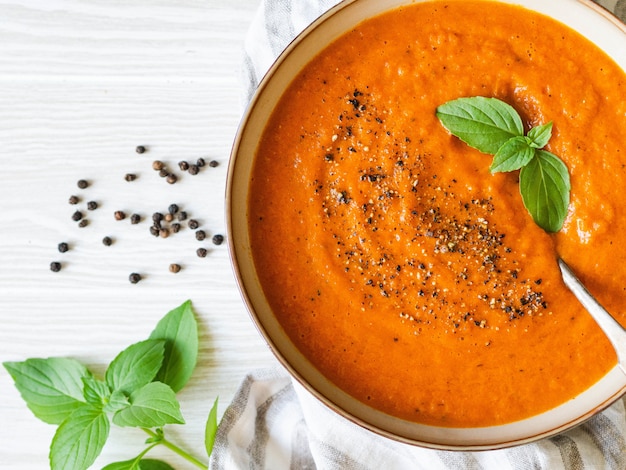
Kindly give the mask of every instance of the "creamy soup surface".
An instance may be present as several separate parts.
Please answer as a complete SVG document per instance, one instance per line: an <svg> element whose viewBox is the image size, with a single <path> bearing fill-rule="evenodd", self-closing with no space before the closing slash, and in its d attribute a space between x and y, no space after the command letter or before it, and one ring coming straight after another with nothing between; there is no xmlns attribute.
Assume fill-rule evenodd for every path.
<svg viewBox="0 0 626 470"><path fill-rule="evenodd" d="M551 19L512 5L464 0L424 2L401 8L364 22L332 44L303 69L281 98L259 144L250 185L249 224L255 265L268 300L291 340L326 377L359 400L387 413L415 422L454 427L497 425L533 416L575 397L607 373L617 361L607 338L562 283L556 259L562 257L607 309L626 325L626 217L622 217L626 184L626 73L583 37ZM550 235L536 226L520 200L517 172L490 174L491 158L451 136L436 118L435 109L446 101L469 96L497 97L515 107L527 128L554 121L553 136L546 149L562 158L569 168L572 188L568 215L562 231Z"/></svg>

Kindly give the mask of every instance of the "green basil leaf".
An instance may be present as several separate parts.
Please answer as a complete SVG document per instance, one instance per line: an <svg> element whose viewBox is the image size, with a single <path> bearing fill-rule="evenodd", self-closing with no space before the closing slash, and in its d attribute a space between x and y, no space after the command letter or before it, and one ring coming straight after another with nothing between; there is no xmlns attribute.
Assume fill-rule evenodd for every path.
<svg viewBox="0 0 626 470"><path fill-rule="evenodd" d="M128 395L150 382L154 379L163 362L165 342L161 340L150 339L133 344L120 353L109 365L105 375L106 382L112 389L122 391Z"/></svg>
<svg viewBox="0 0 626 470"><path fill-rule="evenodd" d="M439 106L436 111L436 115L448 131L472 147L489 154L495 154L502 145L511 138L524 135L523 124L519 115L511 106L496 98L476 97L468 97L454 100Z"/></svg>
<svg viewBox="0 0 626 470"><path fill-rule="evenodd" d="M528 164L534 156L535 149L530 147L527 137L519 136L510 139L501 146L495 155L490 170L492 173L501 172L507 172L517 170Z"/></svg>
<svg viewBox="0 0 626 470"><path fill-rule="evenodd" d="M176 398L175 393L168 385L158 382L152 382L132 393L130 397L130 406L119 411L113 416L113 422L119 426L144 427L150 428L160 426L167 424L184 424L184 420L180 411L180 405Z"/></svg>
<svg viewBox="0 0 626 470"><path fill-rule="evenodd" d="M531 142L530 146L539 149L543 148L547 144L551 137L553 124L554 123L550 122L544 125L538 126L531 128L527 135Z"/></svg>
<svg viewBox="0 0 626 470"><path fill-rule="evenodd" d="M50 424L60 424L75 410L84 404L82 378L91 375L87 368L76 360L63 358L49 358L45 359L34 358L21 362L4 362L4 366L13 379L16 387L29 408L38 419Z"/></svg>
<svg viewBox="0 0 626 470"><path fill-rule="evenodd" d="M109 402L109 398L111 395L111 391L108 385L102 381L91 376L89 377L83 377L82 380L84 385L83 394L86 402L98 408L102 409Z"/></svg>
<svg viewBox="0 0 626 470"><path fill-rule="evenodd" d="M126 407L130 406L128 398L122 391L116 390L111 393L105 406L104 409L105 412L114 413Z"/></svg>
<svg viewBox="0 0 626 470"><path fill-rule="evenodd" d="M164 359L161 367L155 379L166 384L176 392L180 391L188 381L192 374L197 362L199 344L197 322L190 301L186 302L171 311L164 317L160 321L150 336L151 339L161 339L166 341Z"/></svg>
<svg viewBox="0 0 626 470"><path fill-rule="evenodd" d="M99 455L107 440L110 428L109 422L105 414L99 409L88 405L84 405L75 410L57 429L51 444L49 459L50 459L51 470L83 470L88 468Z"/></svg>
<svg viewBox="0 0 626 470"><path fill-rule="evenodd" d="M556 156L544 150L537 150L533 159L520 171L520 192L525 206L537 224L548 232L556 232L561 229L568 211L570 190L570 180L566 165Z"/></svg>
<svg viewBox="0 0 626 470"><path fill-rule="evenodd" d="M218 403L218 398L216 398L208 416L205 428L205 448L208 456L210 457L213 449L217 431L218 429L217 413Z"/></svg>
<svg viewBox="0 0 626 470"><path fill-rule="evenodd" d="M174 468L165 462L159 460L149 459L142 459L140 462L140 470L174 470Z"/></svg>
<svg viewBox="0 0 626 470"><path fill-rule="evenodd" d="M138 458L129 460L111 463L102 468L102 470L140 470L140 459Z"/></svg>

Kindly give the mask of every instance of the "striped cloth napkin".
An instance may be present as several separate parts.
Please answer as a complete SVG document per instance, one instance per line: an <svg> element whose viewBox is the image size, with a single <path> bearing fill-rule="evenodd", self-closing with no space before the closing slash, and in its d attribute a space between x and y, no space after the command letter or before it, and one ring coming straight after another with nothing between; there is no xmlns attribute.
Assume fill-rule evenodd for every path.
<svg viewBox="0 0 626 470"><path fill-rule="evenodd" d="M626 414L623 400L618 400L614 405L576 428L565 433L530 444L496 451L466 452L437 451L399 443L376 435L333 413L291 378L285 370L278 366L272 369L254 371L246 377L223 416L214 446L210 468L214 470L238 470L243 469L266 470L332 470L339 469L380 470L406 469L443 470L545 470L626 470ZM314 19L339 0L262 0L246 40L244 51L244 105L250 100L260 80L275 59L291 40ZM599 3L626 21L626 0L600 0Z"/></svg>

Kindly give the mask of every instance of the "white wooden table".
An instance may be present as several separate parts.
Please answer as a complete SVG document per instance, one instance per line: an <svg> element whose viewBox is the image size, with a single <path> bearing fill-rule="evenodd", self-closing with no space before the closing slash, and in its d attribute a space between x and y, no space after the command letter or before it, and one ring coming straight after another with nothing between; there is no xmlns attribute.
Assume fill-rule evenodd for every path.
<svg viewBox="0 0 626 470"><path fill-rule="evenodd" d="M191 298L201 324L201 349L198 367L189 384L179 395L187 425L169 427L177 443L201 455L205 419L215 397L220 396L220 417L247 371L277 363L251 322L236 287L225 245L213 246L211 236L225 233L224 196L227 159L241 113L239 72L243 40L259 0L0 0L0 361L21 361L31 357L75 357L100 374L117 353L132 343L146 338L166 312ZM26 407L5 369L0 367L0 468L19 470L48 468L48 449L55 427L38 421ZM197 220L209 236L201 243L187 227L166 239L150 236L151 213L166 210L174 202ZM146 437L141 431L115 429L94 468L136 456ZM215 169L207 166L196 176L178 170L179 160L194 162L200 157L220 163ZM170 185L151 168L153 160L162 160L180 179ZM141 213L143 220L139 225L113 218L116 210ZM190 467L166 450L155 450L149 455L162 456L181 469ZM79 208L90 223L81 229L71 216ZM143 274L138 284L128 282L131 271ZM62 262L62 271L54 273L49 267L52 261ZM79 179L87 179L91 185L83 191L76 186ZM60 254L56 245L67 241L71 250ZM178 274L169 273L170 262L183 266ZM200 246L210 250L204 259L195 254ZM67 202L72 194L82 199L76 207ZM107 248L101 241L104 236L112 236L113 244ZM149 148L141 156L134 151L138 144ZM97 201L97 210L86 210L87 201ZM130 172L138 177L129 183L123 177Z"/></svg>

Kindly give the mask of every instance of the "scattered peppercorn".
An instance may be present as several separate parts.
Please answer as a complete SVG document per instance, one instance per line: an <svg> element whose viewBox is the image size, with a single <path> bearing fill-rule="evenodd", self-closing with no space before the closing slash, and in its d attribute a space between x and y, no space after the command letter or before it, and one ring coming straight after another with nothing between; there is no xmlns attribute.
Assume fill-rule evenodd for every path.
<svg viewBox="0 0 626 470"><path fill-rule="evenodd" d="M179 210L179 208L177 204L170 204L170 205L168 208L168 212L173 215L174 214L176 214Z"/></svg>
<svg viewBox="0 0 626 470"><path fill-rule="evenodd" d="M174 233L178 233L179 232L181 227L179 223L172 223L170 226L170 230Z"/></svg>
<svg viewBox="0 0 626 470"><path fill-rule="evenodd" d="M147 147L143 146L139 145L141 146L137 146L135 150L136 150L136 153L141 154L145 153L147 149L145 148Z"/></svg>
<svg viewBox="0 0 626 470"><path fill-rule="evenodd" d="M179 167L181 171L187 171L189 168L189 163L186 161L180 161L178 164Z"/></svg>
<svg viewBox="0 0 626 470"><path fill-rule="evenodd" d="M106 246L111 246L113 242L112 238L108 236L105 236L102 240L103 244Z"/></svg>
<svg viewBox="0 0 626 470"><path fill-rule="evenodd" d="M181 267L179 264L173 263L169 265L169 271L173 273L176 273L180 272L181 268Z"/></svg>
<svg viewBox="0 0 626 470"><path fill-rule="evenodd" d="M50 265L50 270L54 272L58 272L61 270L62 266L60 262L52 262Z"/></svg>
<svg viewBox="0 0 626 470"><path fill-rule="evenodd" d="M180 211L178 214L178 219L179 221L183 221L187 219L187 212L185 211Z"/></svg>
<svg viewBox="0 0 626 470"><path fill-rule="evenodd" d="M168 238L170 234L170 233L169 229L165 228L161 228L159 232L160 237L163 238Z"/></svg>
<svg viewBox="0 0 626 470"><path fill-rule="evenodd" d="M69 199L69 204L73 205L77 204L80 200L78 196L72 195Z"/></svg>
<svg viewBox="0 0 626 470"><path fill-rule="evenodd" d="M196 251L197 256L203 258L207 256L208 252L209 251L205 248L201 248L203 247L199 248Z"/></svg>
<svg viewBox="0 0 626 470"><path fill-rule="evenodd" d="M135 284L139 282L142 278L140 274L138 273L131 273L129 276L129 281L133 284Z"/></svg>
<svg viewBox="0 0 626 470"><path fill-rule="evenodd" d="M125 176L125 180L128 182L131 182L135 180L136 179L136 175L131 173L127 173Z"/></svg>
<svg viewBox="0 0 626 470"><path fill-rule="evenodd" d="M189 228L193 230L197 229L199 227L199 223L198 221L194 219L190 219L188 223Z"/></svg>
<svg viewBox="0 0 626 470"><path fill-rule="evenodd" d="M164 215L164 220L169 223L170 222L172 222L174 216L172 214L168 213Z"/></svg>
<svg viewBox="0 0 626 470"><path fill-rule="evenodd" d="M159 236L160 229L161 228L155 225L152 225L149 230L150 230L151 235L155 236L155 237Z"/></svg>
<svg viewBox="0 0 626 470"><path fill-rule="evenodd" d="M163 219L163 214L159 212L154 212L152 215L152 219L155 224L159 224Z"/></svg>
<svg viewBox="0 0 626 470"><path fill-rule="evenodd" d="M177 177L175 174L171 173L167 175L166 180L169 184L173 184L177 182Z"/></svg>
<svg viewBox="0 0 626 470"><path fill-rule="evenodd" d="M96 201L89 201L87 204L87 209L90 210L94 210L98 208L98 205Z"/></svg>
<svg viewBox="0 0 626 470"><path fill-rule="evenodd" d="M196 163L197 166L200 167L200 168L205 166L205 160L203 158L199 158Z"/></svg>
<svg viewBox="0 0 626 470"><path fill-rule="evenodd" d="M209 166L213 168L217 167L219 165L218 161L214 160L213 160L209 162Z"/></svg>
<svg viewBox="0 0 626 470"><path fill-rule="evenodd" d="M155 171L159 171L162 170L165 166L163 162L158 160L156 160L152 163L152 167Z"/></svg>
<svg viewBox="0 0 626 470"><path fill-rule="evenodd" d="M169 174L168 170L165 168L164 168L159 171L159 176L163 178L166 178Z"/></svg>
<svg viewBox="0 0 626 470"><path fill-rule="evenodd" d="M78 227L82 228L86 227L89 223L90 222L86 219L82 219L78 224Z"/></svg>
<svg viewBox="0 0 626 470"><path fill-rule="evenodd" d="M201 230L197 230L195 234L196 239L200 241L204 240L206 238L206 234L205 231Z"/></svg>
<svg viewBox="0 0 626 470"><path fill-rule="evenodd" d="M196 165L190 165L188 170L189 174L193 175L197 175L199 172L199 167Z"/></svg>
<svg viewBox="0 0 626 470"><path fill-rule="evenodd" d="M83 179L79 180L78 179L77 185L80 189L84 189L88 187L88 185L89 185L87 181Z"/></svg>
<svg viewBox="0 0 626 470"><path fill-rule="evenodd" d="M75 211L72 216L72 220L74 221L78 221L82 219L83 215L82 212L78 211Z"/></svg>
<svg viewBox="0 0 626 470"><path fill-rule="evenodd" d="M68 251L69 250L69 246L67 243L63 242L58 244L58 250L60 253L64 253Z"/></svg>
<svg viewBox="0 0 626 470"><path fill-rule="evenodd" d="M213 244L217 245L221 245L222 244L224 240L224 236L220 234L217 234L213 236L212 239Z"/></svg>
<svg viewBox="0 0 626 470"><path fill-rule="evenodd" d="M114 213L114 215L115 219L119 221L125 219L126 215L123 211L119 210Z"/></svg>
<svg viewBox="0 0 626 470"><path fill-rule="evenodd" d="M137 213L133 213L130 218L131 224L138 224L141 220L141 216L138 214Z"/></svg>

